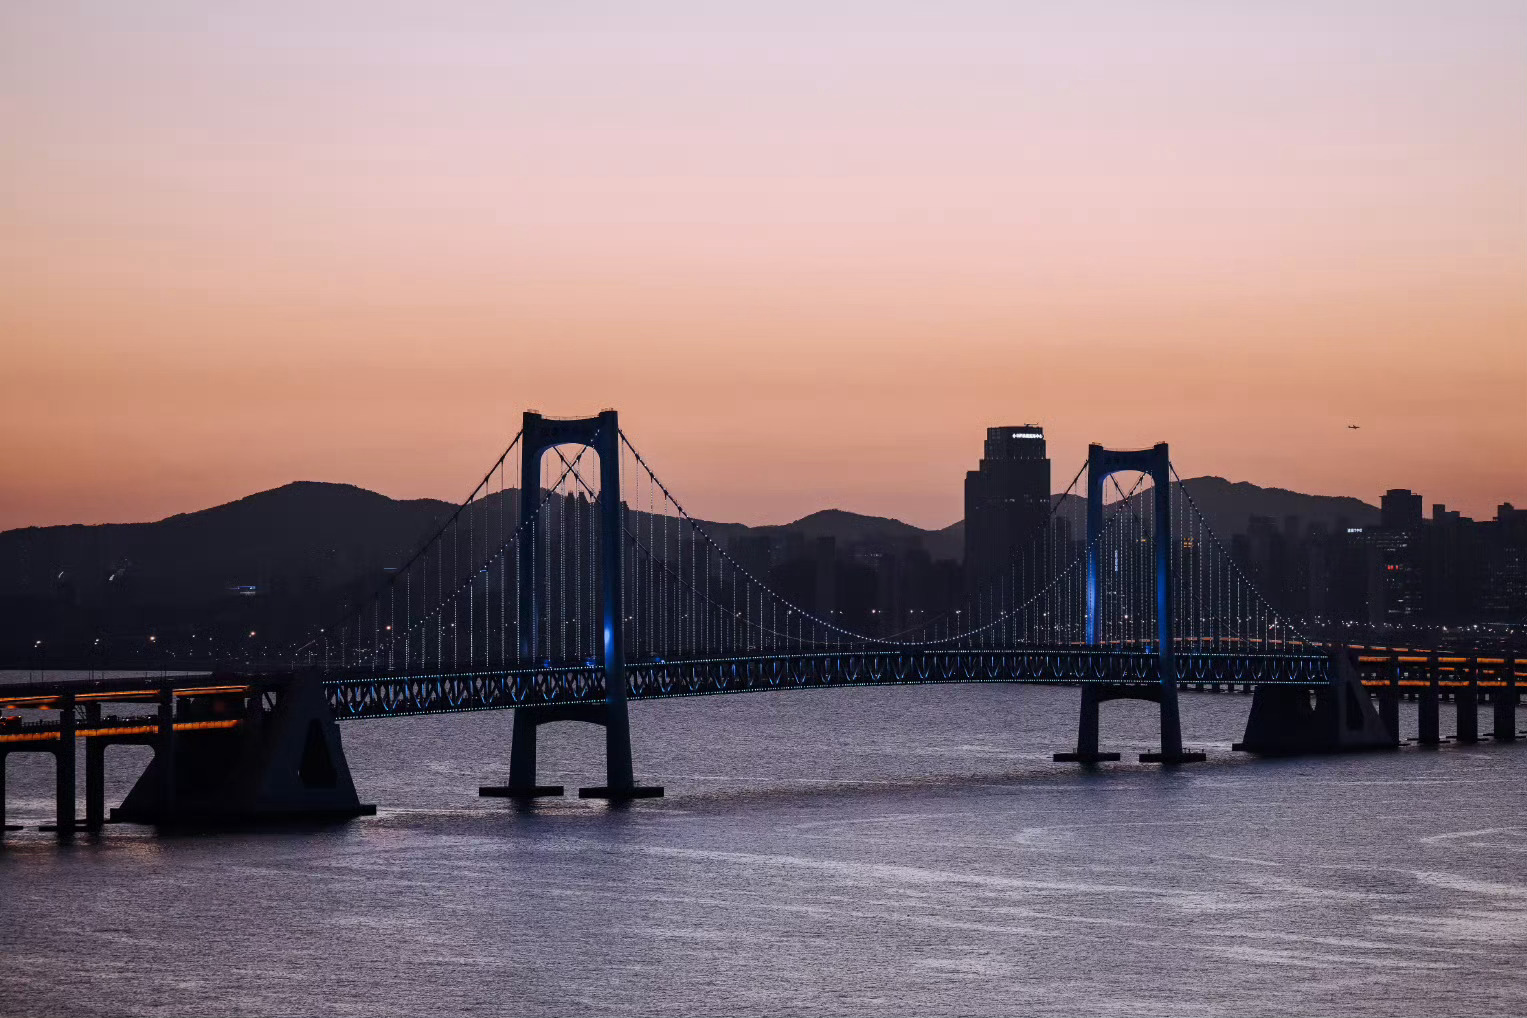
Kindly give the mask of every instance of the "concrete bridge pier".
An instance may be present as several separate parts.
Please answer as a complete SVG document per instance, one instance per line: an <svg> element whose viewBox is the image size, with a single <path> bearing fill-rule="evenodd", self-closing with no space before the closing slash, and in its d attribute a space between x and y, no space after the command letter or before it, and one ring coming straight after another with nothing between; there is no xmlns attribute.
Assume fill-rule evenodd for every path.
<svg viewBox="0 0 1527 1018"><path fill-rule="evenodd" d="M639 786L635 784L630 742L628 713L625 700L621 698L611 703L521 707L515 709L510 758L510 780L506 786L479 786L479 796L526 800L541 797L559 797L565 793L562 785L541 785L537 783L537 730L541 725L562 721L575 721L598 725L606 730L606 785L579 788L579 798L601 798L616 801L663 796L662 786Z"/></svg>
<svg viewBox="0 0 1527 1018"><path fill-rule="evenodd" d="M1184 750L1182 743L1180 725L1179 702L1175 683L1165 681L1152 687L1156 695L1149 697L1160 705L1160 751L1139 754L1139 761L1145 763L1177 764L1206 761L1205 752ZM1169 675L1172 668L1170 655L1162 657L1162 665Z"/></svg>
<svg viewBox="0 0 1527 1018"><path fill-rule="evenodd" d="M1398 664L1392 661L1386 669L1386 684L1380 688L1378 695L1379 707L1379 714L1385 728L1396 746L1400 743L1399 711L1400 696Z"/></svg>
<svg viewBox="0 0 1527 1018"><path fill-rule="evenodd" d="M538 797L560 797L565 793L562 785L540 785L536 783L537 755L537 730L539 725L561 720L577 720L600 724L602 719L590 716L590 708L570 706L563 708L520 707L514 711L511 744L509 785L500 786L479 786L479 796L521 799L530 799Z"/></svg>
<svg viewBox="0 0 1527 1018"><path fill-rule="evenodd" d="M160 690L157 717L157 730L153 763L158 765L158 811L166 817L175 815L177 794L176 735L174 727L175 707L172 687L166 686Z"/></svg>
<svg viewBox="0 0 1527 1018"><path fill-rule="evenodd" d="M105 821L104 792L104 753L106 744L101 737L88 735L84 738L86 771L85 790L85 829L92 832L98 832L103 828ZM101 709L98 701L86 704L86 723L89 730L98 728L101 721Z"/></svg>
<svg viewBox="0 0 1527 1018"><path fill-rule="evenodd" d="M537 743L537 729L539 725L556 719L532 708L515 710L511 743L510 788L514 797L561 796L564 792L563 785L536 785ZM489 791L480 788L480 794Z"/></svg>
<svg viewBox="0 0 1527 1018"><path fill-rule="evenodd" d="M1333 658L1329 682L1321 686L1265 685L1257 687L1242 741L1234 744L1233 749L1264 755L1291 755L1332 753L1393 748L1398 745L1394 732L1381 718L1346 652L1339 649Z"/></svg>
<svg viewBox="0 0 1527 1018"><path fill-rule="evenodd" d="M1436 746L1440 744L1440 703L1437 673L1433 668L1429 675L1428 684L1418 692L1418 729L1417 744L1425 746Z"/></svg>
<svg viewBox="0 0 1527 1018"><path fill-rule="evenodd" d="M5 832L23 830L23 825L10 824L6 822L7 812L6 765L10 754L16 752L34 752L39 751L34 747L14 748L0 743L0 839ZM45 752L54 753L50 749Z"/></svg>
<svg viewBox="0 0 1527 1018"><path fill-rule="evenodd" d="M9 747L0 746L0 832L18 830L21 826L5 824L6 794L4 770L7 756L14 752L41 752L53 756L55 763L55 823L41 826L40 830L56 832L60 839L71 839L78 828L76 793L77 769L75 739L77 727L75 713L75 695L66 692L57 699L60 718L58 739L44 742L31 742Z"/></svg>
<svg viewBox="0 0 1527 1018"><path fill-rule="evenodd" d="M74 740L75 725L73 695L67 695L61 710L60 736L57 741L30 742L13 745L0 744L0 837L4 832L21 830L23 826L6 823L7 808L6 765L11 754L29 752L46 754L53 757L55 764L55 823L41 826L40 830L56 832L61 839L70 839L78 828L75 788L77 775Z"/></svg>
<svg viewBox="0 0 1527 1018"><path fill-rule="evenodd" d="M1498 676L1504 685L1495 687L1492 693L1493 719L1493 738L1499 742L1508 742L1516 740L1516 711L1518 700L1514 658L1507 656Z"/></svg>
<svg viewBox="0 0 1527 1018"><path fill-rule="evenodd" d="M6 822L6 765L8 753L4 748L0 746L0 839L4 833L21 829L20 825L11 825Z"/></svg>
<svg viewBox="0 0 1527 1018"><path fill-rule="evenodd" d="M289 676L276 681L265 680L249 692L176 701L172 685L161 688L153 733L100 736L99 752L112 743L146 743L154 747L154 757L120 806L110 812L111 820L173 826L241 826L298 821L326 822L374 813L376 807L359 803L336 726L318 682L310 676ZM266 696L274 698L267 710Z"/></svg>
<svg viewBox="0 0 1527 1018"><path fill-rule="evenodd" d="M1121 755L1116 752L1099 752L1099 708L1104 699L1115 698L1104 696L1104 686L1084 683L1081 688L1081 701L1077 743L1074 751L1054 753L1053 760L1057 762L1074 762L1088 765L1119 760Z"/></svg>
<svg viewBox="0 0 1527 1018"><path fill-rule="evenodd" d="M85 818L84 826L87 831L98 832L104 827L105 821L104 788L104 743L99 738L86 738L85 743L86 773Z"/></svg>
<svg viewBox="0 0 1527 1018"><path fill-rule="evenodd" d="M1455 688L1455 700L1456 716L1455 741L1460 744L1474 744L1479 741L1478 728L1478 697L1477 672L1471 668L1469 673L1467 686Z"/></svg>
<svg viewBox="0 0 1527 1018"><path fill-rule="evenodd" d="M76 730L75 699L74 694L64 694L60 699L60 736L55 753L55 779L56 817L54 829L60 839L72 838L77 826L76 803L76 758L75 735Z"/></svg>
<svg viewBox="0 0 1527 1018"><path fill-rule="evenodd" d="M1203 752L1185 751L1182 747L1175 684L1159 683L1082 683L1082 690L1077 743L1074 751L1052 754L1055 762L1073 762L1085 764L1120 760L1120 753L1099 751L1099 720L1101 704L1109 700L1134 699L1157 703L1161 711L1161 752L1139 754L1140 762L1173 764L1204 761L1207 757Z"/></svg>
<svg viewBox="0 0 1527 1018"><path fill-rule="evenodd" d="M623 695L619 700L605 704L606 763L607 779L606 785L579 788L579 798L607 799L613 801L624 801L637 798L662 797L664 790L662 786L639 786L634 783L627 705Z"/></svg>

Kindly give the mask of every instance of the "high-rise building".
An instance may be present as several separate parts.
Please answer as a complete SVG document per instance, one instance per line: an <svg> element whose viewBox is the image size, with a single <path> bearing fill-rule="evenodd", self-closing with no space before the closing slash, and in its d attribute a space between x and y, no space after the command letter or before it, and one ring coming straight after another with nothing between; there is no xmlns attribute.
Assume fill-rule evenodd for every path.
<svg viewBox="0 0 1527 1018"><path fill-rule="evenodd" d="M1423 500L1422 496L1407 489L1391 489L1384 494L1381 500L1381 514L1382 526L1388 529L1403 531L1415 531L1420 530L1423 518Z"/></svg>
<svg viewBox="0 0 1527 1018"><path fill-rule="evenodd" d="M1359 542L1365 550L1364 571L1366 578L1366 623L1371 626L1399 626L1408 624L1420 618L1424 609L1422 594L1422 551L1423 497L1409 489L1388 490L1381 498L1381 525L1361 528L1358 535Z"/></svg>
<svg viewBox="0 0 1527 1018"><path fill-rule="evenodd" d="M978 594L995 575L1005 571L1016 555L1032 555L1035 565L1042 566L1049 561L1044 539L1050 512L1051 471L1042 426L1026 425L988 428L979 469L967 472L965 484L965 572L967 593ZM1025 575L1038 576L1043 573L1031 568Z"/></svg>

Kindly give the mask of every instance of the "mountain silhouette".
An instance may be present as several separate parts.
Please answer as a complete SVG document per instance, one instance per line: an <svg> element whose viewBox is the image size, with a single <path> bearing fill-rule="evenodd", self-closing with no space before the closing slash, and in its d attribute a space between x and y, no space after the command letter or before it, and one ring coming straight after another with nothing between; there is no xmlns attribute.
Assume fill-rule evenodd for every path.
<svg viewBox="0 0 1527 1018"><path fill-rule="evenodd" d="M79 595L129 588L137 601L174 601L214 598L237 586L284 591L330 587L350 580L375 563L395 560L454 511L454 505L434 499L398 500L352 485L301 480L222 505L147 523L32 527L0 532L0 595L43 595L69 584Z"/></svg>
<svg viewBox="0 0 1527 1018"><path fill-rule="evenodd" d="M147 633L174 623L184 628L271 625L283 631L306 625L381 584L388 568L402 565L457 509L453 504L433 499L399 500L348 484L299 481L210 508L146 523L31 527L0 532L0 614L12 622L6 643L30 646L29 630L70 612L82 616L81 624ZM1222 538L1246 531L1252 517L1265 517L1281 528L1289 515L1328 528L1376 523L1379 510L1355 498L1310 495L1209 476L1181 482ZM932 531L893 519L827 508L786 524L766 526L705 522L704 526L723 548L738 538L790 535L804 539L831 538L842 551L866 545L892 549L921 547L932 560L959 560L963 553L963 522ZM1056 496L1058 512L1070 518L1077 535L1085 524L1084 500L1075 496ZM510 499L504 508L513 519L518 493L511 488L491 499ZM634 526L645 527L645 514L632 509Z"/></svg>
<svg viewBox="0 0 1527 1018"><path fill-rule="evenodd" d="M436 499L397 500L353 485L301 480L222 505L147 523L32 527L0 532L0 596L46 596L69 584L78 594L130 588L138 600L173 601L215 597L246 586L274 594L330 588L399 564L456 509L452 504ZM1182 482L1211 525L1223 536L1245 532L1252 517L1266 517L1279 526L1290 516L1331 529L1339 525L1362 526L1378 522L1379 509L1356 498L1312 495L1208 476ZM840 544L921 545L933 558L960 559L963 549L963 522L932 531L899 520L827 508L785 524L761 526L717 522L704 524L722 544L735 536L791 533L807 538L831 537ZM1057 510L1080 524L1084 519L1083 499L1072 495Z"/></svg>

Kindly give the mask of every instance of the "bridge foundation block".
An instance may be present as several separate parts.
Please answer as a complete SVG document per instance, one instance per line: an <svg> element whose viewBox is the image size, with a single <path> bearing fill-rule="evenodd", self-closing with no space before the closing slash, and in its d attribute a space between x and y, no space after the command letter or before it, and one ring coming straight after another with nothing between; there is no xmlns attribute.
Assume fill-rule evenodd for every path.
<svg viewBox="0 0 1527 1018"><path fill-rule="evenodd" d="M1160 752L1150 752L1139 754L1138 760L1143 763L1176 764L1203 762L1207 759L1206 753L1200 751L1180 750L1174 753Z"/></svg>
<svg viewBox="0 0 1527 1018"><path fill-rule="evenodd" d="M1255 690L1244 736L1232 749L1263 755L1278 756L1333 753L1397 748L1398 740L1379 715L1346 653L1337 653L1329 683L1319 686L1261 685Z"/></svg>
<svg viewBox="0 0 1527 1018"><path fill-rule="evenodd" d="M1053 761L1089 764L1120 760L1120 753L1099 751L1099 724L1101 703L1117 699L1139 699L1161 705L1162 751L1139 754L1140 762L1174 764L1204 761L1206 757L1203 752L1184 751L1181 745L1175 686L1167 687L1159 683L1084 683L1081 688L1081 700L1076 748L1072 751L1053 754Z"/></svg>
<svg viewBox="0 0 1527 1018"><path fill-rule="evenodd" d="M374 813L376 807L359 803L336 726L317 679L300 675L272 687L276 701L270 710L263 709L261 692L252 692L248 703L226 700L203 703L198 709L217 713L217 717L176 716L176 704L169 695L162 696L157 733L138 737L98 737L99 752L112 742L149 742L156 754L121 806L111 811L111 820L165 826L242 826L277 822L341 820ZM236 727L175 732L175 723L238 718L242 723Z"/></svg>
<svg viewBox="0 0 1527 1018"><path fill-rule="evenodd" d="M575 721L598 725L605 729L607 781L605 785L579 788L578 797L619 801L641 798L661 797L664 791L661 786L637 786L634 781L629 731L629 720L624 699L614 703L521 707L515 709L510 760L510 780L506 786L479 786L479 796L518 799L561 796L566 793L562 785L541 785L537 783L537 730L541 725L561 721Z"/></svg>
<svg viewBox="0 0 1527 1018"><path fill-rule="evenodd" d="M1056 762L1071 762L1085 764L1095 764L1101 762L1112 762L1121 760L1121 754L1116 752L1087 752L1080 750L1069 752L1057 752L1052 755L1052 759Z"/></svg>

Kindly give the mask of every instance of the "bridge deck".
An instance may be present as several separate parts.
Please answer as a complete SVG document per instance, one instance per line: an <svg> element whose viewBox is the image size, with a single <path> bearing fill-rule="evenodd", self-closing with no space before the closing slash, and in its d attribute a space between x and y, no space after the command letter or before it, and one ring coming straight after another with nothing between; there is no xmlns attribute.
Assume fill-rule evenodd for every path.
<svg viewBox="0 0 1527 1018"><path fill-rule="evenodd" d="M638 700L821 688L979 682L1137 686L1160 684L1160 660L1154 653L1068 648L894 652L864 651L632 662L626 668L628 699ZM344 720L600 702L606 697L603 668L583 663L425 674L357 672L323 674L323 687L335 719ZM166 694L173 702L242 697L289 682L290 674L203 672L193 674L33 681L0 687L0 711L58 711L66 704L98 708L74 727L76 736L150 734L152 713L131 713L132 706L156 706ZM1416 691L1434 685L1442 691L1470 688L1488 691L1527 684L1526 662L1500 657L1375 652L1367 647L1354 658L1365 686ZM1331 659L1323 654L1186 653L1174 656L1178 688L1251 688L1265 685L1320 686L1330 681ZM62 720L0 714L0 744L57 740ZM188 718L179 710L176 730L237 724L236 720ZM100 706L126 706L128 713L101 716Z"/></svg>
<svg viewBox="0 0 1527 1018"><path fill-rule="evenodd" d="M154 711L102 715L102 706L159 708L167 695L177 718L172 727L177 732L237 727L242 722L236 717L206 717L207 709L280 683L280 678L201 674L153 678L138 676L85 679L40 680L0 685L0 711L61 712L57 718L15 713L0 714L0 748L23 749L25 744L58 742L66 726L61 711L85 707L85 719L71 726L76 738L152 736L161 731Z"/></svg>
<svg viewBox="0 0 1527 1018"><path fill-rule="evenodd" d="M1125 686L1160 684L1160 658L1155 654L1071 648L889 652L875 650L637 662L625 666L628 700L840 687L972 682L1035 684L1098 683ZM334 715L338 720L604 701L606 694L602 667L591 664L567 664L415 675L376 673L329 674L324 683ZM1316 686L1330 682L1331 658L1320 654L1285 655L1209 654L1180 654L1173 663L1179 685L1198 683Z"/></svg>

